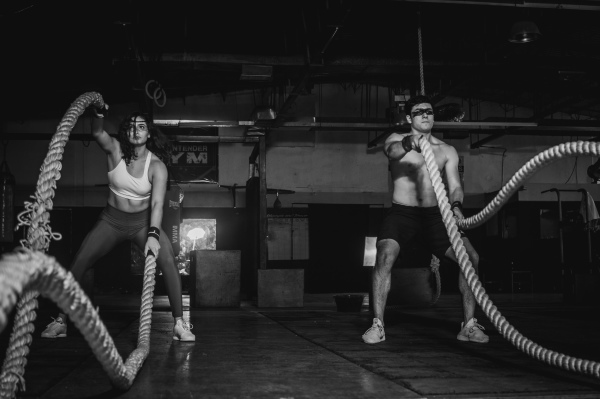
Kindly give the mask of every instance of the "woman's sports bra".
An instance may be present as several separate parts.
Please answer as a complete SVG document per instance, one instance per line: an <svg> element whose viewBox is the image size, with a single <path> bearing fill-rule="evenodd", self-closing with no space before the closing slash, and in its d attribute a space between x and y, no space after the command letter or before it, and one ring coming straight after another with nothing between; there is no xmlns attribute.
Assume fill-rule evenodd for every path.
<svg viewBox="0 0 600 399"><path fill-rule="evenodd" d="M145 163L143 176L140 178L136 178L130 175L126 168L126 164L123 158L114 169L108 172L109 187L112 192L123 198L135 200L143 200L150 198L152 186L148 177L148 172L152 154L149 150Z"/></svg>

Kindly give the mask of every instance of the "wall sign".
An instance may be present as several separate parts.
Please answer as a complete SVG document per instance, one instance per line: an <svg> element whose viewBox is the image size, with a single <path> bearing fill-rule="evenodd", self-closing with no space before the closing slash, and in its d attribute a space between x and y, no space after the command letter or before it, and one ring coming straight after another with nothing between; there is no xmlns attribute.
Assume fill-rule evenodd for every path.
<svg viewBox="0 0 600 399"><path fill-rule="evenodd" d="M195 182L208 180L213 181L218 181L218 143L188 142L179 142L171 139L172 151L169 169L170 179L179 182ZM166 128L162 127L161 130L169 136L183 135L184 136L217 136L218 132L217 128L188 129L174 128Z"/></svg>

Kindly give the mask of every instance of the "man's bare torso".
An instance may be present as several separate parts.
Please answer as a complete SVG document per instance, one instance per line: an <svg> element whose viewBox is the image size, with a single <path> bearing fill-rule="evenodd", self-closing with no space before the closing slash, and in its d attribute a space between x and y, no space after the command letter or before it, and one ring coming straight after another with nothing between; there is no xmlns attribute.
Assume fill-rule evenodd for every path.
<svg viewBox="0 0 600 399"><path fill-rule="evenodd" d="M427 207L436 206L437 201L423 155L415 151L411 151L400 160L390 160L390 166L391 174L394 186L392 199L394 203L411 206ZM449 146L440 140L430 135L429 140L440 173L443 173L446 164L448 160L447 151ZM407 134L397 135L400 139Z"/></svg>

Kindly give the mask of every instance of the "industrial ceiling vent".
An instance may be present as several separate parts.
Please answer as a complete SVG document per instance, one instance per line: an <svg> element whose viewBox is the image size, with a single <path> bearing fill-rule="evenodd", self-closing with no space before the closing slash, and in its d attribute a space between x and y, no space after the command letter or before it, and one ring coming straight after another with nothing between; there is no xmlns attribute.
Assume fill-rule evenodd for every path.
<svg viewBox="0 0 600 399"><path fill-rule="evenodd" d="M272 80L273 66L258 65L242 65L242 72L240 78L242 80L259 80L257 81Z"/></svg>

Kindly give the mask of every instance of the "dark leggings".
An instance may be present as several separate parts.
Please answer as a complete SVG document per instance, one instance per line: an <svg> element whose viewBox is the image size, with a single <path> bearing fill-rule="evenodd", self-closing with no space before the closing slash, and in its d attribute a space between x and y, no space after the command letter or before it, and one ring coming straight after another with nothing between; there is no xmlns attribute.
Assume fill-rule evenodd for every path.
<svg viewBox="0 0 600 399"><path fill-rule="evenodd" d="M107 204L95 225L85 238L72 263L70 270L76 280L81 283L83 277L88 270L93 267L98 260L124 241L129 240L135 243L143 252L147 239L150 211L146 210L141 212L129 213L121 211ZM157 259L157 266L162 272L172 311L173 317L183 317L181 279L175 261L174 252L165 232L161 228L160 241L160 249Z"/></svg>

